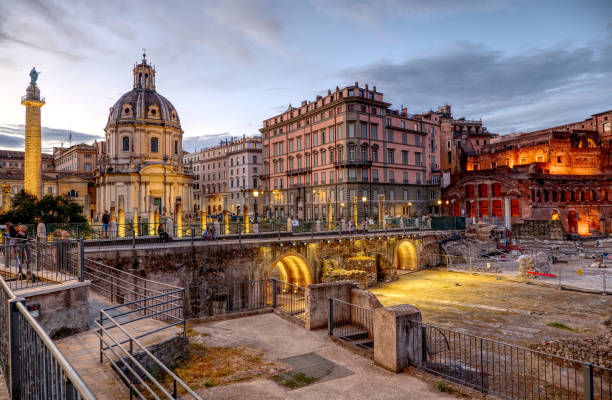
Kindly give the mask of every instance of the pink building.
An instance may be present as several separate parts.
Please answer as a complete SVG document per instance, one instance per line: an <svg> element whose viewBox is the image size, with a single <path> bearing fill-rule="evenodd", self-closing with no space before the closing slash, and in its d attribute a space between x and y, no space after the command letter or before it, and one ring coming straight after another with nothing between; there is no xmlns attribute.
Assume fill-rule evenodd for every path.
<svg viewBox="0 0 612 400"><path fill-rule="evenodd" d="M353 199L358 199L358 218L369 217L376 219L378 214L378 197L384 195L386 216L419 215L438 212L437 201L440 197L439 172L440 118L435 113L411 115L405 110L390 110L391 104L384 102L382 94L375 88L359 87L357 81L354 86L328 91L327 96L318 96L314 102L303 101L300 107L290 107L283 113L263 121L262 131L264 170L260 177L264 182L264 215L272 218L326 219L332 204L333 218L351 219Z"/></svg>

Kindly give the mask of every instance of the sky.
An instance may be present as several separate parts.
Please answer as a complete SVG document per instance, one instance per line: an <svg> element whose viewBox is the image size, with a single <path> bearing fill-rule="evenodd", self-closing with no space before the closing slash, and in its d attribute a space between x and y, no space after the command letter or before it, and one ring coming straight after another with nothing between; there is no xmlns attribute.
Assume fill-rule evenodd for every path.
<svg viewBox="0 0 612 400"><path fill-rule="evenodd" d="M184 148L189 151L216 144L225 137L258 134L263 121L304 100L353 83L375 85L395 110L405 105L410 113L423 112L443 104L451 104L454 116L482 120L490 132L507 133L534 130L588 118L591 114L612 109L612 0L557 1L539 0L263 0L175 1L133 0L78 1L64 0L0 0L0 149L22 149L25 112L20 100L29 82L29 70L34 66L41 72L37 83L47 102L42 111L43 149L68 143L68 132L72 131L72 143L103 139L109 109L122 94L132 89L132 65L140 61L143 47L150 63L156 65L156 90L170 100L178 111L184 133Z"/></svg>

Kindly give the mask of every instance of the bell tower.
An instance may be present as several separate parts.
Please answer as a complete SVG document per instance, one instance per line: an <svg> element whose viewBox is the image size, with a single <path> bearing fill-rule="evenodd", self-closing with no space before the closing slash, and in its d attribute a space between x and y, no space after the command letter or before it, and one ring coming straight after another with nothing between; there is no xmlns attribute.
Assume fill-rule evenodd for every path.
<svg viewBox="0 0 612 400"><path fill-rule="evenodd" d="M147 63L146 54L143 48L143 58L140 64L135 65L134 70L133 68L134 82L133 89L148 89L155 90L155 68Z"/></svg>
<svg viewBox="0 0 612 400"><path fill-rule="evenodd" d="M26 90L26 95L21 98L21 104L26 106L25 131L24 179L24 190L34 195L38 198L42 198L42 186L41 169L42 165L41 130L41 108L45 103L45 99L40 97L40 91L36 83L39 73L33 67L30 73L31 81Z"/></svg>

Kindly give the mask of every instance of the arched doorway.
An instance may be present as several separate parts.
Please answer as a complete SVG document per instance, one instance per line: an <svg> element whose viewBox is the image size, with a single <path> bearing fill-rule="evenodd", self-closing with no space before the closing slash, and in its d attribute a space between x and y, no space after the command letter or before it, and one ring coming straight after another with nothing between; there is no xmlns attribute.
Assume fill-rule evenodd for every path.
<svg viewBox="0 0 612 400"><path fill-rule="evenodd" d="M301 287L305 287L308 285L313 283L312 273L307 261L304 257L296 253L287 253L274 261L267 271L266 275L266 279L274 278L280 281L287 282Z"/></svg>
<svg viewBox="0 0 612 400"><path fill-rule="evenodd" d="M417 270L418 264L416 249L413 243L408 240L403 240L397 248L395 252L394 263L397 269L406 270Z"/></svg>

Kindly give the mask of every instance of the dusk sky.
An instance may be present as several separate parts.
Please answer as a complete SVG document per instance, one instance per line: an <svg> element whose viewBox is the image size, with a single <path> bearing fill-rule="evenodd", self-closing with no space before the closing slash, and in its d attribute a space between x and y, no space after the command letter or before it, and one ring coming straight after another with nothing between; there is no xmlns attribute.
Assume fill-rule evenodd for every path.
<svg viewBox="0 0 612 400"><path fill-rule="evenodd" d="M262 120L324 92L355 83L375 85L395 107L407 106L410 113L424 112L445 103L452 104L454 116L483 120L489 131L503 133L532 130L583 119L612 107L612 0L561 1L461 0L403 1L399 0L205 1L132 1L0 0L0 149L23 149L24 108L19 102L29 82L28 74L33 65L42 72L37 83L48 104L43 108L44 148L68 142L68 130L73 130L73 143L103 137L108 111L121 94L131 90L133 64L141 59L142 48L146 48L148 60L157 67L156 89L176 106L185 133L184 146L188 151L218 142L222 136L258 135Z"/></svg>

